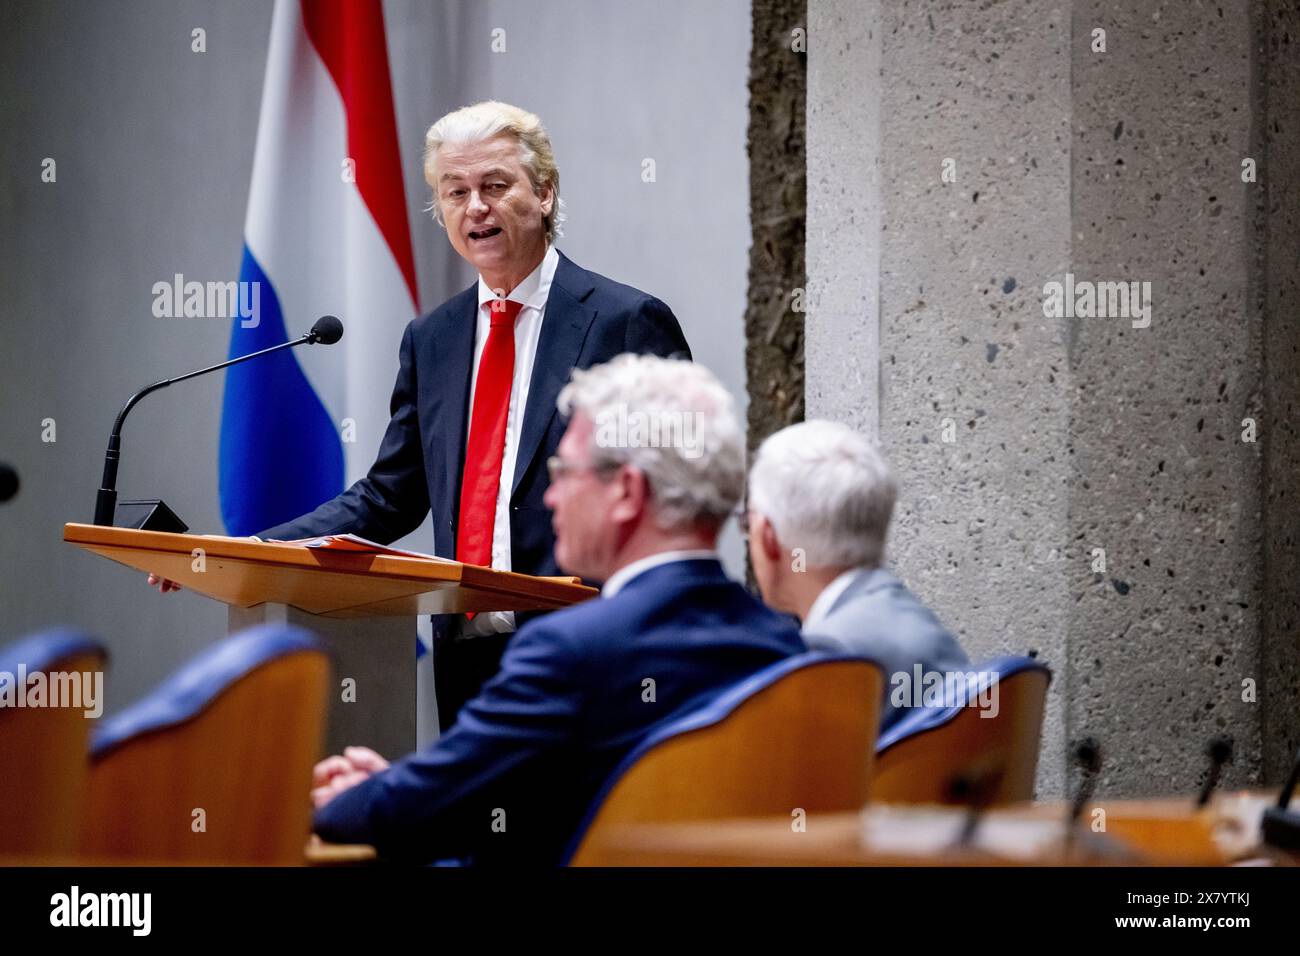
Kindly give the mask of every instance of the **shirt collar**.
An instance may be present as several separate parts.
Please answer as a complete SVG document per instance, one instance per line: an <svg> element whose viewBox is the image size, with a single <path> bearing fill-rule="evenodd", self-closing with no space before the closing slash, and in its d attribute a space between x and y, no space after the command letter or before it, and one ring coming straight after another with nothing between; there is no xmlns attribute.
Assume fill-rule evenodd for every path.
<svg viewBox="0 0 1300 956"><path fill-rule="evenodd" d="M605 583L601 591L601 598L612 598L633 579L655 567L674 562L693 560L718 560L718 555L715 550L699 549L661 552L629 563L613 573Z"/></svg>
<svg viewBox="0 0 1300 956"><path fill-rule="evenodd" d="M803 632L809 632L824 621L839 598L859 577L868 573L868 569L861 567L855 567L842 572L825 587L812 604L802 626Z"/></svg>
<svg viewBox="0 0 1300 956"><path fill-rule="evenodd" d="M514 301L540 311L544 309L559 261L559 254L553 245L548 244L547 250L538 266L513 289L505 298L509 301ZM496 299L497 295L480 274L478 282L478 302L480 309L486 304Z"/></svg>

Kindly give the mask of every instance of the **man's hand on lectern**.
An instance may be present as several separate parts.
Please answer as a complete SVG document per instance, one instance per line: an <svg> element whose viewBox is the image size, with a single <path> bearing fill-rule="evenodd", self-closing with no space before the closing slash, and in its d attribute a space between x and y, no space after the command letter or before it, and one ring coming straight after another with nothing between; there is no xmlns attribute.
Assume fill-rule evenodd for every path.
<svg viewBox="0 0 1300 956"><path fill-rule="evenodd" d="M173 581L151 573L147 582L150 586L157 587L160 593L164 594L173 591L178 591L182 589L181 585ZM240 541L246 540L263 543L263 539L254 535L247 536L233 537L218 535L204 535L200 537L217 538Z"/></svg>
<svg viewBox="0 0 1300 956"><path fill-rule="evenodd" d="M313 768L313 787L311 794L314 807L318 809L326 805L341 793L389 767L389 763L380 755L366 747L354 746L345 748L343 755L331 756L320 762Z"/></svg>

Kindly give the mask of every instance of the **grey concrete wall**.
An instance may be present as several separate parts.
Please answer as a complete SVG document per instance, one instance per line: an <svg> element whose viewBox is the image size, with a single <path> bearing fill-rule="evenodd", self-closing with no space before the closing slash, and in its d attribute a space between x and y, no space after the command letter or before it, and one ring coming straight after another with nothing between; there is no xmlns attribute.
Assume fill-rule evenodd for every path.
<svg viewBox="0 0 1300 956"><path fill-rule="evenodd" d="M1076 601L1069 620L1071 728L1097 728L1120 765L1108 781L1125 791L1187 789L1205 767L1201 752L1209 735L1228 732L1239 744L1233 779L1258 780L1261 769L1260 705L1241 701L1241 679L1259 676L1260 603L1263 597L1260 445L1240 442L1242 418L1260 415L1262 317L1251 301L1255 187L1241 182L1241 159L1250 154L1252 26L1246 3L1225 4L1222 18L1209 7L1173 3L1153 13L1099 2L1076 2L1073 9L1072 265L1076 275L1139 278L1153 283L1154 309L1150 329L1112 320L1081 320L1070 327L1072 476L1070 490L1071 592ZM1105 547L1109 564L1105 574L1089 575L1088 548ZM1108 50L1095 54L1086 43L1093 29L1106 29Z"/></svg>
<svg viewBox="0 0 1300 956"><path fill-rule="evenodd" d="M1300 322L1295 321L1300 310L1300 94L1300 54L1300 6L1273 0L1255 6L1251 88L1253 98L1250 153L1266 171L1253 195L1257 229L1253 232L1254 278L1251 298L1263 313L1263 402L1266 426L1262 439L1264 459L1261 512L1264 541L1264 568L1260 676L1264 706L1262 717L1264 775L1271 781L1285 778L1300 742L1300 577L1295 566L1300 540L1300 434Z"/></svg>
<svg viewBox="0 0 1300 956"><path fill-rule="evenodd" d="M1241 442L1242 418L1254 415L1268 435L1294 400L1294 360L1273 354L1272 407L1265 407L1262 292L1275 286L1274 309L1293 308L1293 220L1274 212L1279 234L1260 240L1262 193L1239 176L1264 123L1258 61L1283 58L1260 50L1257 19L1249 5L1061 3L860 3L825 0L810 5L808 265L813 301L807 327L808 415L843 419L877 433L903 484L891 542L891 562L979 657L1033 649L1054 668L1038 780L1042 794L1061 794L1067 786L1067 743L1089 734L1100 741L1106 762L1100 790L1109 795L1186 791L1202 777L1204 743L1215 734L1233 735L1238 749L1229 782L1258 781L1263 769L1263 713L1295 721L1294 636L1267 632L1262 445ZM1071 272L1081 279L1150 281L1154 305L1150 328L1134 328L1127 318L1045 318L1044 287ZM1294 577L1295 557L1272 532L1272 577ZM1241 700L1243 679L1272 686L1257 704ZM1106 53L1092 51L1092 29L1106 29ZM1294 620L1294 595L1272 631ZM1278 504L1293 481L1279 470ZM956 181L943 181L944 160L952 160Z"/></svg>
<svg viewBox="0 0 1300 956"><path fill-rule="evenodd" d="M836 417L874 437L879 434L879 383L880 279L880 237L883 196L880 178L882 97L862 93L874 89L881 69L880 5L828 4L812 1L808 9L808 36L826 45L808 56L807 165L805 401L807 417Z"/></svg>
<svg viewBox="0 0 1300 956"><path fill-rule="evenodd" d="M61 543L62 523L89 519L111 420L123 401L142 384L221 359L229 341L228 321L153 319L151 285L174 274L222 280L237 271L272 6L261 0L132 0L115 4L52 0L0 6L0 354L0 460L16 465L24 482L18 498L0 508L0 642L57 622L85 626L110 644L109 711L120 708L225 629L225 608L188 593L159 598L137 574ZM385 0L406 189L422 300L427 309L470 283L471 276L423 209L428 201L420 167L424 131L446 110L495 95L538 110L553 131L571 217L561 248L586 267L652 291L674 306L697 353L744 403L742 314L748 229L745 136L749 6L747 0L698 5L678 0L635 9L594 2L426 3L419 0ZM133 412L124 432L123 494L163 496L199 532L221 532L216 475L222 380L217 374L150 397ZM490 53L491 28L507 28L508 53ZM190 30L207 30L207 53L191 53ZM657 183L641 182L641 160L657 159ZM41 183L41 160L57 160L57 182ZM56 421L55 442L40 439L45 418ZM432 541L427 526L409 540L418 549ZM741 566L734 533L728 545L732 567Z"/></svg>
<svg viewBox="0 0 1300 956"><path fill-rule="evenodd" d="M812 295L807 334L808 416L838 418L879 437L902 486L890 540L890 562L978 658L1035 649L1058 670L1047 713L1039 782L1046 792L1060 789L1066 731L1062 673L1066 661L1065 480L1060 470L1066 454L1065 354L1057 325L1043 317L1032 292L1032 276L1058 268L1069 259L1069 121L1056 104L1069 103L1068 20L1027 17L1033 4L1011 3L986 11L964 4L811 4L808 272ZM952 160L956 182L941 180L945 160ZM1030 288L1003 292L1009 278Z"/></svg>

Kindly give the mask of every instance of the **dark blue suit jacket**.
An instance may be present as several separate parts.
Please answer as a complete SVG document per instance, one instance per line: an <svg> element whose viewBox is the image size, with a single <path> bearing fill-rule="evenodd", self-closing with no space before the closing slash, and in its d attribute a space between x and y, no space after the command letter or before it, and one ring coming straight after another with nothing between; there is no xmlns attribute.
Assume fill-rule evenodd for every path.
<svg viewBox="0 0 1300 956"><path fill-rule="evenodd" d="M391 419L375 462L367 476L309 514L259 533L261 538L288 540L348 531L386 545L417 529L432 507L437 555L454 559L478 304L476 283L432 312L409 323L401 342L399 371L390 404ZM545 461L554 454L565 426L556 411L555 402L572 369L601 364L626 351L690 358L690 350L672 311L659 299L581 268L561 253L545 310L524 415L510 501L512 570L533 575L559 574L552 555L554 540L549 513L542 500L549 483Z"/></svg>
<svg viewBox="0 0 1300 956"><path fill-rule="evenodd" d="M387 857L423 862L470 855L477 862L558 863L594 795L622 758L659 724L708 701L721 690L776 661L806 650L793 620L773 612L726 576L716 560L688 560L655 567L634 578L612 598L599 598L532 620L513 636L502 659L501 670L462 711L456 723L430 748L409 756L339 796L315 815L315 831L328 841L372 843Z"/></svg>

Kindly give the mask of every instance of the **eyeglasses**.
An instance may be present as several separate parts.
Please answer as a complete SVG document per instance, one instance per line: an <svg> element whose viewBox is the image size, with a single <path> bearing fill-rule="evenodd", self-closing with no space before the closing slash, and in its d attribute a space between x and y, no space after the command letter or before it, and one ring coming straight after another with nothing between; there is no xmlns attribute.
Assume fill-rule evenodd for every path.
<svg viewBox="0 0 1300 956"><path fill-rule="evenodd" d="M621 463L608 461L595 464L585 465L567 461L557 455L548 458L547 463L548 476L552 484L556 483L563 477L569 474L590 471L596 473L609 472L621 468Z"/></svg>
<svg viewBox="0 0 1300 956"><path fill-rule="evenodd" d="M732 511L731 516L736 520L739 533L744 544L748 548L749 536L749 508L746 502L742 501Z"/></svg>

